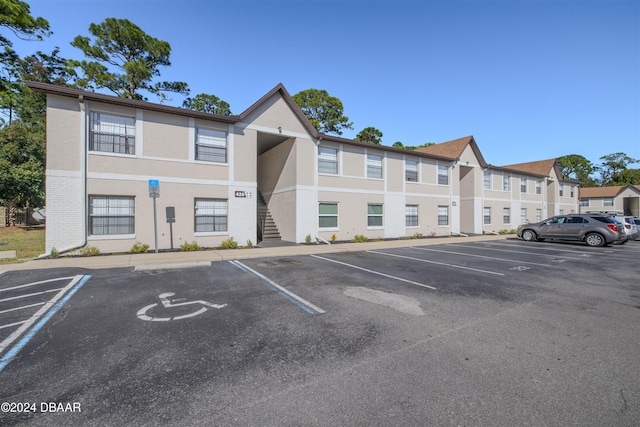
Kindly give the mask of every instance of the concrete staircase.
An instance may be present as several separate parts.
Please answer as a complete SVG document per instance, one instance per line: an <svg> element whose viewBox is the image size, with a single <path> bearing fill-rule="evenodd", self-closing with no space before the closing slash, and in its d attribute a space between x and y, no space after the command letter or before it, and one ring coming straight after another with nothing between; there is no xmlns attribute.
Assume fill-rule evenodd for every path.
<svg viewBox="0 0 640 427"><path fill-rule="evenodd" d="M258 212L258 230L261 231L261 237L260 241L272 241L281 240L281 236L279 232L276 224L261 193L258 192L257 206Z"/></svg>

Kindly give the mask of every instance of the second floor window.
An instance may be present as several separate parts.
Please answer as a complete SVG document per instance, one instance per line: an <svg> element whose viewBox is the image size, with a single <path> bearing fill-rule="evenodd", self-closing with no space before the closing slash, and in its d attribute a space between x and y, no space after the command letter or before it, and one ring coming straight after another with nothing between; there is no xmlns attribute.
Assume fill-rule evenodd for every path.
<svg viewBox="0 0 640 427"><path fill-rule="evenodd" d="M510 176L506 174L504 174L503 177L503 191L510 191Z"/></svg>
<svg viewBox="0 0 640 427"><path fill-rule="evenodd" d="M541 181L536 181L535 186L535 190L537 195L541 194ZM562 190L561 191L562 193Z"/></svg>
<svg viewBox="0 0 640 427"><path fill-rule="evenodd" d="M520 181L520 189L521 193L526 193L527 191L527 179L523 177Z"/></svg>
<svg viewBox="0 0 640 427"><path fill-rule="evenodd" d="M92 112L90 118L89 151L95 151L135 155L135 118L115 115L98 112Z"/></svg>
<svg viewBox="0 0 640 427"><path fill-rule="evenodd" d="M382 156L367 154L367 178L373 178L380 179L383 177L382 170Z"/></svg>
<svg viewBox="0 0 640 427"><path fill-rule="evenodd" d="M438 184L443 185L448 185L448 167L445 165L438 165Z"/></svg>
<svg viewBox="0 0 640 427"><path fill-rule="evenodd" d="M338 160L337 149L328 147L318 147L318 172L328 174L338 174Z"/></svg>
<svg viewBox="0 0 640 427"><path fill-rule="evenodd" d="M195 158L196 160L223 163L227 163L227 143L226 145L227 136L225 131L201 128L196 128L196 143Z"/></svg>
<svg viewBox="0 0 640 427"><path fill-rule="evenodd" d="M491 172L488 171L484 171L483 178L483 188L489 190L491 189Z"/></svg>
<svg viewBox="0 0 640 427"><path fill-rule="evenodd" d="M406 160L405 165L405 180L411 182L417 182L418 180L418 162L416 161L410 160Z"/></svg>

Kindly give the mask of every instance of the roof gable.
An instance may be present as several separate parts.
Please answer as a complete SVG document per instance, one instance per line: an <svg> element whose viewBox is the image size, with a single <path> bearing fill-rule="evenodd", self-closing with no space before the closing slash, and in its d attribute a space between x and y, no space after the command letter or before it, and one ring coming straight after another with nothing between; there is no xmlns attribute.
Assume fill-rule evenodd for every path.
<svg viewBox="0 0 640 427"><path fill-rule="evenodd" d="M467 136L461 138L419 148L414 151L432 155L444 157L456 160L459 160L466 148L470 146L479 163L483 167L488 166L477 145L473 136Z"/></svg>
<svg viewBox="0 0 640 427"><path fill-rule="evenodd" d="M581 188L579 196L581 198L587 198L610 197L615 197L624 190L628 186L610 186L606 187L591 187Z"/></svg>
<svg viewBox="0 0 640 427"><path fill-rule="evenodd" d="M516 171L538 175L549 176L556 165L556 159L549 159L547 160L537 161L510 165L502 166L502 168L509 169ZM563 175L559 172L558 176L561 180Z"/></svg>

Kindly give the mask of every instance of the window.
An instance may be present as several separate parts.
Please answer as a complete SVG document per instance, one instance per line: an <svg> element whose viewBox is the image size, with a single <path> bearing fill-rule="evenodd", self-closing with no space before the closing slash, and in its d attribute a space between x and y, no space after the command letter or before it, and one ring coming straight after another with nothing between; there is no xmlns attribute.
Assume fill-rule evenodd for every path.
<svg viewBox="0 0 640 427"><path fill-rule="evenodd" d="M559 188L559 196L562 197L563 197L564 191L564 185L560 185Z"/></svg>
<svg viewBox="0 0 640 427"><path fill-rule="evenodd" d="M510 176L505 173L504 175L503 173L503 191L510 191Z"/></svg>
<svg viewBox="0 0 640 427"><path fill-rule="evenodd" d="M89 196L89 235L117 235L134 234L135 230L135 206L134 197L116 196Z"/></svg>
<svg viewBox="0 0 640 427"><path fill-rule="evenodd" d="M227 223L228 205L227 200L221 199L195 199L195 232L222 232L227 231Z"/></svg>
<svg viewBox="0 0 640 427"><path fill-rule="evenodd" d="M536 222L538 222L542 221L542 209L536 209Z"/></svg>
<svg viewBox="0 0 640 427"><path fill-rule="evenodd" d="M411 182L417 182L418 180L418 162L416 161L410 160L406 160L405 163L405 180Z"/></svg>
<svg viewBox="0 0 640 427"><path fill-rule="evenodd" d="M484 185L484 189L486 189L490 190L491 188L491 172L487 171L484 171L484 177L483 175Z"/></svg>
<svg viewBox="0 0 640 427"><path fill-rule="evenodd" d="M527 222L527 209L525 208L521 208L520 221L521 224L523 224Z"/></svg>
<svg viewBox="0 0 640 427"><path fill-rule="evenodd" d="M318 147L318 173L334 174L338 174L338 158L337 154L338 150L334 148L326 147Z"/></svg>
<svg viewBox="0 0 640 427"><path fill-rule="evenodd" d="M382 156L367 154L367 177L370 178L382 179Z"/></svg>
<svg viewBox="0 0 640 427"><path fill-rule="evenodd" d="M564 209L559 209L559 214L562 215L564 214Z"/></svg>
<svg viewBox="0 0 640 427"><path fill-rule="evenodd" d="M570 197L573 198L574 198L574 188L572 185L570 188Z"/></svg>
<svg viewBox="0 0 640 427"><path fill-rule="evenodd" d="M447 226L448 224L448 206L438 206L438 225L441 226Z"/></svg>
<svg viewBox="0 0 640 427"><path fill-rule="evenodd" d="M376 227L383 226L383 204L368 204L368 227Z"/></svg>
<svg viewBox="0 0 640 427"><path fill-rule="evenodd" d="M485 207L483 210L483 218L484 224L491 224L491 208L489 207Z"/></svg>
<svg viewBox="0 0 640 427"><path fill-rule="evenodd" d="M223 163L227 163L227 150L226 141L227 137L226 132L219 130L200 128L196 128L196 145L195 156L196 160Z"/></svg>
<svg viewBox="0 0 640 427"><path fill-rule="evenodd" d="M409 227L417 227L418 225L418 206L416 205L406 205L405 208L406 226Z"/></svg>
<svg viewBox="0 0 640 427"><path fill-rule="evenodd" d="M614 202L613 198L603 198L603 206L607 206L610 207L614 206Z"/></svg>
<svg viewBox="0 0 640 427"><path fill-rule="evenodd" d="M580 206L583 207L589 207L590 205L590 199L581 199L579 202Z"/></svg>
<svg viewBox="0 0 640 427"><path fill-rule="evenodd" d="M445 165L438 165L438 184L443 185L448 185L448 167Z"/></svg>
<svg viewBox="0 0 640 427"><path fill-rule="evenodd" d="M135 154L135 118L115 115L97 112L92 112L90 117L91 121L90 125L89 148L90 151L96 151L126 154Z"/></svg>
<svg viewBox="0 0 640 427"><path fill-rule="evenodd" d="M537 195L541 194L541 181L536 181L535 186L535 191Z"/></svg>
<svg viewBox="0 0 640 427"><path fill-rule="evenodd" d="M523 177L522 176L520 183L520 189L521 193L526 193L527 191L527 179Z"/></svg>
<svg viewBox="0 0 640 427"><path fill-rule="evenodd" d="M324 203L320 202L319 205L319 228L338 228L338 203Z"/></svg>
<svg viewBox="0 0 640 427"><path fill-rule="evenodd" d="M510 216L510 208L503 208L503 224L509 224L511 223Z"/></svg>

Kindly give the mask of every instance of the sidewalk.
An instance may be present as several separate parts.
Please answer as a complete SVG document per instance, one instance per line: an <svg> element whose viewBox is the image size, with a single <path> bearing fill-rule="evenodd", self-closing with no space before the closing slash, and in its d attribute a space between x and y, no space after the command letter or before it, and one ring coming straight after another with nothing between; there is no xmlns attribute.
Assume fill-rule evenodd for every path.
<svg viewBox="0 0 640 427"><path fill-rule="evenodd" d="M427 238L408 240L395 240L360 243L343 243L328 245L306 245L302 244L290 246L262 248L210 250L187 252L167 252L157 253L107 255L87 257L62 257L55 259L39 259L17 264L0 265L0 274L9 271L61 268L75 268L98 269L133 267L140 269L152 269L183 268L206 265L212 262L256 258L278 257L373 250L407 247L469 242L503 240L514 235L481 235L483 236Z"/></svg>

